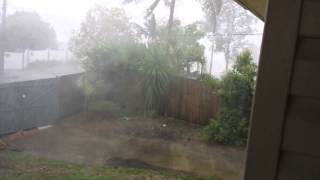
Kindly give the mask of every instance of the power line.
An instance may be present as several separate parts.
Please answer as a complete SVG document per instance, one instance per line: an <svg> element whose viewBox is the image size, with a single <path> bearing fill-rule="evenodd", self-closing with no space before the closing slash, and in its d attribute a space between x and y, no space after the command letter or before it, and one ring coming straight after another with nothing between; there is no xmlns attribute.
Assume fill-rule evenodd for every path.
<svg viewBox="0 0 320 180"><path fill-rule="evenodd" d="M262 33L236 33L232 34L220 34L208 35L208 37L219 36L260 36L264 34Z"/></svg>

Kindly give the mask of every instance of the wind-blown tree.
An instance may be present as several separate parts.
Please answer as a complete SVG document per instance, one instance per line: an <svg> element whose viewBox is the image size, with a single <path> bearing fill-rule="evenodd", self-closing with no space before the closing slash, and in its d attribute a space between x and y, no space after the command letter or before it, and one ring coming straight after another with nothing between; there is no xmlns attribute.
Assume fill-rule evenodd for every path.
<svg viewBox="0 0 320 180"><path fill-rule="evenodd" d="M6 29L7 33L6 42L6 50L8 51L23 52L28 49L33 50L40 50L50 48L57 48L57 43L56 34L53 28L47 23L41 20L41 18L38 14L30 12L17 12L7 17L7 25Z"/></svg>
<svg viewBox="0 0 320 180"><path fill-rule="evenodd" d="M190 70L193 65L196 64L200 64L203 66L205 65L205 61L204 54L205 47L199 43L199 39L203 38L204 34L203 32L199 30L199 24L197 23L190 24L185 26L181 26L179 21L176 21L172 29L172 37L170 41L170 46L168 46L169 50L169 53L174 61L178 70L183 70L188 74L190 74Z"/></svg>
<svg viewBox="0 0 320 180"><path fill-rule="evenodd" d="M235 2L231 0L199 0L203 4L203 8L206 14L207 19L205 23L208 27L212 27L206 30L209 33L214 32L210 29L215 29L215 33L210 34L213 43L212 48L212 55L214 51L219 51L224 53L226 64L225 69L228 70L230 63L235 60L237 54L243 49L248 47L247 34L255 33L255 29L253 25L257 22L256 18L246 10L240 6Z"/></svg>
<svg viewBox="0 0 320 180"><path fill-rule="evenodd" d="M87 59L92 51L93 51L107 43L122 41L122 42L129 41L135 41L134 33L132 25L129 21L129 19L125 14L124 10L117 8L113 8L111 9L99 6L95 8L88 11L85 19L81 26L79 31L75 33L70 42L71 44L71 49L79 58L83 59Z"/></svg>
<svg viewBox="0 0 320 180"><path fill-rule="evenodd" d="M190 74L191 67L195 64L199 67L201 66L204 67L205 63L204 53L205 47L199 43L199 40L203 38L205 34L201 29L201 24L198 22L184 26L182 26L179 20L174 21L171 34L172 34L172 38L167 42L167 28L165 24L157 24L155 18L153 18L146 21L143 27L135 23L136 30L137 28L139 36L146 40L146 44L161 44L161 46L166 47L166 54L170 57L172 66L175 68L178 73L183 74L185 73Z"/></svg>
<svg viewBox="0 0 320 180"><path fill-rule="evenodd" d="M174 17L176 2L176 0L162 0L166 6L170 7L170 11L168 23L167 29L168 27L168 36L171 37L171 34L170 36L174 23ZM147 19L151 17L152 18L154 18L154 12L157 7L159 4L161 0L154 0L153 2L146 11L146 15L145 18ZM137 3L142 1L144 0L125 0L122 2L127 3L135 2Z"/></svg>
<svg viewBox="0 0 320 180"><path fill-rule="evenodd" d="M115 102L122 107L137 109L135 112L140 111L140 108L144 106L139 103L143 99L145 106L145 110L150 111L156 103L160 94L164 93L165 88L169 77L168 73L171 64L167 62L166 54L159 48L151 48L156 47L150 44L148 48L137 33L137 27L132 24L122 9L115 8L111 9L102 7L98 7L89 11L78 33L75 34L71 41L71 50L83 61L84 66L87 71L87 81L95 90L91 98L96 101L110 101ZM97 104L107 104L109 103L101 102ZM143 97L139 99L142 93ZM139 74L143 74L142 78Z"/></svg>
<svg viewBox="0 0 320 180"><path fill-rule="evenodd" d="M210 66L209 72L211 75L213 63L213 61L214 52L215 48L214 37L216 34L218 27L218 18L220 14L222 7L223 0L200 0L200 1L202 4L206 14L206 20L205 26L206 24L205 29L207 32L211 32L212 38L211 36L212 43L211 47Z"/></svg>
<svg viewBox="0 0 320 180"><path fill-rule="evenodd" d="M128 83L132 83L132 87L141 85L140 88L143 92L145 106L148 111L154 109L161 96L165 91L168 83L173 74L180 72L180 75L184 75L190 70L190 66L196 62L200 63L204 63L204 48L198 41L204 34L199 29L198 24L183 26L177 21L175 21L172 30L173 37L172 45L168 47L167 34L167 25L161 25L157 26L154 18L147 22L145 26L141 26L131 23L125 13L122 9L111 9L102 7L98 7L89 11L85 20L81 25L80 30L74 36L71 41L71 50L82 60L89 75L90 84L98 90L96 93L103 96L97 99L104 99L105 97L121 99L121 106L130 107L126 103L134 102L134 100L128 102ZM135 76L131 73L143 74L142 78L137 78L139 82L135 82Z"/></svg>
<svg viewBox="0 0 320 180"><path fill-rule="evenodd" d="M156 39L159 35L157 23L157 21L154 14L152 14L150 18L146 18L145 21L144 25L142 26L136 23L133 24L134 28L136 31L137 36L144 41L147 45Z"/></svg>

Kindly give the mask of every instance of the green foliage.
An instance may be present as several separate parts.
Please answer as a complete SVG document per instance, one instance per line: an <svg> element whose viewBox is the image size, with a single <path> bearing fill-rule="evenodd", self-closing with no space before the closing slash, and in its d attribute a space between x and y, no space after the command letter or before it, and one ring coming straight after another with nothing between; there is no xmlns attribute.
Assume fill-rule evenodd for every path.
<svg viewBox="0 0 320 180"><path fill-rule="evenodd" d="M256 18L233 0L198 0L202 5L202 7L205 13L206 19L204 23L204 28L208 35L217 34L217 36L212 37L213 49L215 51L223 52L225 57L226 63L226 70L228 70L229 65L235 60L237 55L244 47L248 47L252 46L248 40L247 36L243 35L232 35L235 34L249 34L257 32L254 25L257 23L257 18Z"/></svg>
<svg viewBox="0 0 320 180"><path fill-rule="evenodd" d="M122 43L127 42L125 41L133 42L134 40L132 25L129 21L129 19L125 14L124 10L117 8L107 8L99 6L87 12L85 20L81 25L80 30L72 37L71 42L71 49L79 58L85 59L92 55L97 49L101 49L103 47L110 47L109 43L117 43L118 41Z"/></svg>
<svg viewBox="0 0 320 180"><path fill-rule="evenodd" d="M92 101L87 104L87 109L89 112L93 112L99 114L115 115L119 114L119 113L121 109L117 104L111 101L102 100L98 100L96 101Z"/></svg>
<svg viewBox="0 0 320 180"><path fill-rule="evenodd" d="M146 39L148 44L157 44L166 48L163 49L170 59L170 64L177 70L175 71L181 74L181 75L190 74L190 70L191 66L197 63L204 65L205 63L204 53L205 47L198 42L204 36L204 32L200 31L199 23L195 23L184 26L181 25L180 21L174 21L174 23L171 32L171 37L172 38L168 39L167 32L167 27L163 24L157 25L154 18L152 18L147 20L145 27L143 27L136 25L137 30L139 35Z"/></svg>
<svg viewBox="0 0 320 180"><path fill-rule="evenodd" d="M200 81L204 82L211 87L216 89L217 88L219 87L220 80L212 75L210 74L204 73L203 75L202 73L198 79Z"/></svg>
<svg viewBox="0 0 320 180"><path fill-rule="evenodd" d="M222 78L219 89L219 94L221 101L220 112L218 117L214 120L205 128L205 132L207 139L210 143L232 144L235 145L245 145L247 140L249 122L254 91L255 83L256 70L256 66L253 61L253 59L249 50L245 50L238 56L236 62L233 67L233 70L229 72Z"/></svg>
<svg viewBox="0 0 320 180"><path fill-rule="evenodd" d="M193 176L186 174L182 173L178 173L170 171L160 170L153 170L141 168L119 167L115 167L104 165L89 165L72 163L61 161L51 160L29 156L25 156L18 154L9 153L1 158L2 162L7 164L1 168L0 179L13 180L117 180L148 179L161 179L184 180L215 180L216 178ZM44 172L43 168L44 166L46 170Z"/></svg>
<svg viewBox="0 0 320 180"><path fill-rule="evenodd" d="M173 72L184 72L184 69L190 67L193 62L204 63L204 47L197 42L203 37L203 33L198 30L198 24L193 24L186 26L181 26L179 22L176 23L172 32L175 38L171 41L169 46L167 39L167 30L165 26L157 27L154 16L147 24L145 28L130 23L128 18L121 9L111 9L98 7L88 12L85 22L83 22L80 30L72 39L71 43L73 52L82 60L85 68L89 74L88 80L91 87L87 86L88 92L94 92L95 99L101 99L116 102L122 107L137 106L142 100L147 113L157 109L160 97L165 93ZM144 33L146 38L141 37L141 32ZM148 40L145 44L141 42Z"/></svg>
<svg viewBox="0 0 320 180"><path fill-rule="evenodd" d="M41 20L41 18L38 14L31 12L17 12L7 17L6 36L6 49L9 51L16 51L20 52L26 50L26 49L39 50L50 48L57 48L57 43L56 34L53 28L47 23Z"/></svg>
<svg viewBox="0 0 320 180"><path fill-rule="evenodd" d="M198 42L205 34L199 30L199 24L195 23L185 26L181 26L179 21L176 21L171 32L172 38L170 38L168 54L170 54L172 61L178 72L185 71L189 74L190 72L190 67L195 63L205 64L204 51L205 47Z"/></svg>
<svg viewBox="0 0 320 180"><path fill-rule="evenodd" d="M145 102L146 110L148 111L156 109L160 99L162 95L166 92L168 85L170 81L170 77L172 72L171 70L169 58L165 51L164 47L158 44L153 44L149 46L149 47L145 57L141 64L141 68L143 75L142 80L141 78L142 89L145 95Z"/></svg>

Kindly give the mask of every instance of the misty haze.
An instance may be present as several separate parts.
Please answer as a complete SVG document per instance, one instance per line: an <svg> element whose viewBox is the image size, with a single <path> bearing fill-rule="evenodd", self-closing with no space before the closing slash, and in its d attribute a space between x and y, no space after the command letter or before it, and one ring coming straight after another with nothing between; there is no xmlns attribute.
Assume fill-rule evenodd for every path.
<svg viewBox="0 0 320 180"><path fill-rule="evenodd" d="M257 17L233 0L123 0L119 1L105 0L27 0L0 0L1 13L0 36L0 179L162 179L190 179L239 180L243 178L248 138L249 122L256 83L259 56L264 23Z"/></svg>

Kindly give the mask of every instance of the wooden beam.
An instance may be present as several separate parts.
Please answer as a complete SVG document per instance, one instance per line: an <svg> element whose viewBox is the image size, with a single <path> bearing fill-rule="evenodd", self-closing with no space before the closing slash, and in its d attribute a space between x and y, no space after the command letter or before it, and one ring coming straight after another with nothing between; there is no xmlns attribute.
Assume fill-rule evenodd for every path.
<svg viewBox="0 0 320 180"><path fill-rule="evenodd" d="M263 21L265 20L266 14L267 4L267 0L235 0L235 2L236 2L243 7L251 12L256 16Z"/></svg>
<svg viewBox="0 0 320 180"><path fill-rule="evenodd" d="M251 124L250 136L246 166L245 177L246 180L271 180L276 179L283 132L283 127L285 119L291 77L295 56L296 45L298 34L298 30L302 4L302 0L269 0L268 11L266 20L265 29L258 74L258 78Z"/></svg>

